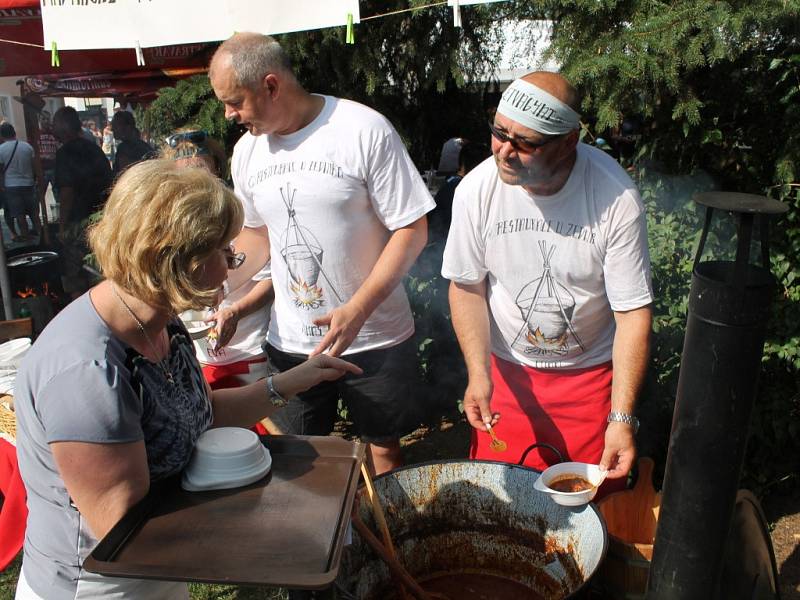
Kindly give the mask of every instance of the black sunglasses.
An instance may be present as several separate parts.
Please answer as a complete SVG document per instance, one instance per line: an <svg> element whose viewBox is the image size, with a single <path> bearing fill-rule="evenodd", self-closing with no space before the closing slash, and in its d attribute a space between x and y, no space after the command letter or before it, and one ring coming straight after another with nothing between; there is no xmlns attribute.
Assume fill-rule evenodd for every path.
<svg viewBox="0 0 800 600"><path fill-rule="evenodd" d="M246 258L246 254L243 252L239 252L237 253L233 245L231 243L225 251L225 255L227 266L229 270L233 270L237 269L245 262Z"/></svg>
<svg viewBox="0 0 800 600"><path fill-rule="evenodd" d="M189 142L197 145L202 144L205 142L208 136L207 132L203 130L194 130L192 131L180 132L173 134L166 138L166 142L171 148L175 148L180 142Z"/></svg>
<svg viewBox="0 0 800 600"><path fill-rule="evenodd" d="M512 137L503 131L499 129L491 122L488 123L491 133L499 142L504 143L508 142L516 151L529 154L553 141L560 139L561 135L547 137L542 142L535 142L524 138Z"/></svg>

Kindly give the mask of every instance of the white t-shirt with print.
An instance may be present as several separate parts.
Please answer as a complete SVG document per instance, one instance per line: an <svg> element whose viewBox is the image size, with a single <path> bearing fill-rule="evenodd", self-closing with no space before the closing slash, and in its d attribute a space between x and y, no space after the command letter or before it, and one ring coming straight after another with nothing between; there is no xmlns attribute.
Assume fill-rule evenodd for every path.
<svg viewBox="0 0 800 600"><path fill-rule="evenodd" d="M307 354L317 346L328 329L312 322L348 301L367 278L394 230L410 225L436 206L393 126L377 112L355 102L327 96L321 113L306 127L289 135L244 135L236 145L231 163L235 190L245 207L245 227L268 226L275 296L268 336L269 343L283 352ZM345 354L390 347L412 336L415 327L404 288L400 284L370 316Z"/></svg>
<svg viewBox="0 0 800 600"><path fill-rule="evenodd" d="M553 196L532 196L520 186L507 185L500 180L492 156L467 175L456 189L451 227L444 254L442 276L463 284L475 284L487 278L492 352L503 359L537 368L577 368L601 364L611 359L615 325L612 311L628 311L648 304L653 300L644 208L635 185L613 158L596 148L579 143L576 162L564 187Z"/></svg>

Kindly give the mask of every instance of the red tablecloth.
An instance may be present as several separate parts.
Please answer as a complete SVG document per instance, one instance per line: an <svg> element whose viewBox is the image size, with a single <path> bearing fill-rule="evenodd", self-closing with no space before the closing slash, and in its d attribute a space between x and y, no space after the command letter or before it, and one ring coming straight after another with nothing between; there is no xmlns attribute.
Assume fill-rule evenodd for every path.
<svg viewBox="0 0 800 600"><path fill-rule="evenodd" d="M0 491L4 498L3 504L0 510L0 563L0 571L6 568L13 560L19 552L23 544L27 516L26 497L25 489L19 471L16 454L16 448L4 439L0 438Z"/></svg>

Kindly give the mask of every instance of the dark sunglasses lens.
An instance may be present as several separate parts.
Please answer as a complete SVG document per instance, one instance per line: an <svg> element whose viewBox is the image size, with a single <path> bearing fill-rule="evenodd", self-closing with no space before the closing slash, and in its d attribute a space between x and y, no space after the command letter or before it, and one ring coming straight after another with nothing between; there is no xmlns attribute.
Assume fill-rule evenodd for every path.
<svg viewBox="0 0 800 600"><path fill-rule="evenodd" d="M513 138L496 128L496 126L490 122L489 127L492 134L496 139L502 143L509 142L515 150L525 153L530 153L554 140L560 136L556 136L546 139L540 143L535 143L518 138Z"/></svg>
<svg viewBox="0 0 800 600"><path fill-rule="evenodd" d="M528 145L527 144L509 136L503 132L496 128L494 124L490 123L489 125L491 133L496 139L502 143L510 142L513 148L517 150L526 150Z"/></svg>

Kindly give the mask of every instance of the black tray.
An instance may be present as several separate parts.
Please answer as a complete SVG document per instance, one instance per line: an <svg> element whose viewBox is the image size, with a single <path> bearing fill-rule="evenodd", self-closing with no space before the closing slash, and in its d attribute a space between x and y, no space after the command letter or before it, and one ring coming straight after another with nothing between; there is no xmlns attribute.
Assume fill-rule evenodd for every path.
<svg viewBox="0 0 800 600"><path fill-rule="evenodd" d="M236 584L249 584L320 590L332 583L338 571L342 548L365 454L365 445L335 437L265 436L261 439L272 455L272 469L265 478L248 486L231 490L188 492L181 489L179 477L173 478L153 487L148 495L125 515L96 547L84 563L84 569L103 575L146 579Z"/></svg>

